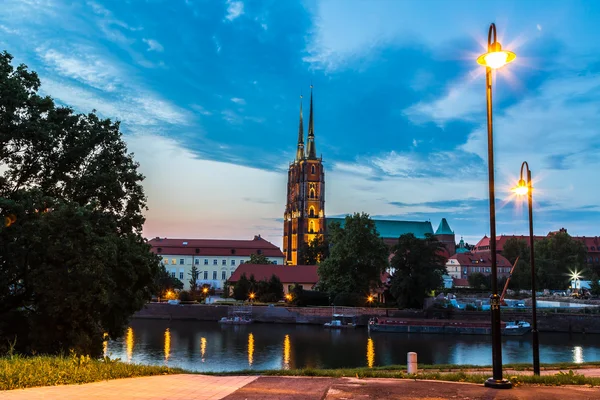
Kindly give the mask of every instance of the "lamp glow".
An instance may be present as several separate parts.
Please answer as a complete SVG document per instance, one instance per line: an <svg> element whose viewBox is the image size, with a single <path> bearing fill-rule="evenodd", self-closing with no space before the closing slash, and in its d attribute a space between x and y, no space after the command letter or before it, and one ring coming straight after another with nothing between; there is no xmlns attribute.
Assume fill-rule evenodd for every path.
<svg viewBox="0 0 600 400"><path fill-rule="evenodd" d="M502 50L501 44L499 42L495 42L490 44L488 52L479 56L477 59L477 63L483 66L488 67L492 69L498 69L511 62L516 59L516 54L510 51Z"/></svg>
<svg viewBox="0 0 600 400"><path fill-rule="evenodd" d="M523 179L520 179L517 185L517 186L512 189L513 192L520 196L525 195L529 192L529 189L526 183Z"/></svg>

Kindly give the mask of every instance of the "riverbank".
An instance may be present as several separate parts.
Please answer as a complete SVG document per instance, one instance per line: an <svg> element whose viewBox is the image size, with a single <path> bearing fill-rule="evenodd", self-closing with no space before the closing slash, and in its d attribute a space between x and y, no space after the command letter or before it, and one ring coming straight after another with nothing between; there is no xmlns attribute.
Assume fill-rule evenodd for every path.
<svg viewBox="0 0 600 400"><path fill-rule="evenodd" d="M182 369L132 364L107 359L95 360L82 356L59 357L44 356L24 357L15 356L0 358L0 390L10 390L46 386L55 386L79 384L128 378L161 375L174 375L226 377L244 377L269 376L278 377L367 378L383 378L442 381L449 382L464 382L482 384L491 375L491 367L470 365L419 365L417 374L408 374L406 366L402 365L368 368L326 369L250 370L216 373L195 374ZM570 363L542 364L542 376L533 376L529 364L504 364L504 375L516 385L530 384L541 385L583 385L600 386L600 362L578 364Z"/></svg>
<svg viewBox="0 0 600 400"><path fill-rule="evenodd" d="M187 372L181 369L158 366L130 364L105 358L96 360L89 357L72 355L68 357L56 356L42 356L24 357L16 356L0 358L0 390L20 389L34 387L79 384L117 379L159 375L178 374Z"/></svg>
<svg viewBox="0 0 600 400"><path fill-rule="evenodd" d="M173 305L162 303L149 303L141 310L135 314L132 318L143 319L216 321L228 315L231 306L219 305ZM577 312L552 309L546 310L538 308L538 331L543 332L588 333L600 333L600 315L583 310ZM356 315L357 324L363 326L367 324L370 317L425 318L466 320L489 320L489 311L472 311L451 309L403 310L379 308L354 308L350 311ZM255 322L266 323L312 324L319 325L331 321L333 307L284 307L254 306L252 313ZM502 319L506 321L513 320L522 320L531 322L531 310L502 310Z"/></svg>

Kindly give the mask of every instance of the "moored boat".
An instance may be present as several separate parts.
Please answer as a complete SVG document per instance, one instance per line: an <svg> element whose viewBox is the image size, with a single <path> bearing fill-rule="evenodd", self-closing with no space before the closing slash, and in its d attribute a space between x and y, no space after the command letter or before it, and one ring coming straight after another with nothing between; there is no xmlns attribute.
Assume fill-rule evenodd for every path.
<svg viewBox="0 0 600 400"><path fill-rule="evenodd" d="M400 318L383 317L383 318L374 317L369 320L368 329L371 332L417 333L456 334L481 335L491 335L491 322L485 321L451 320L406 319ZM523 324L530 325L526 323L519 325L520 321L508 323L501 322L501 326L502 334L513 336L522 335L528 332L531 328Z"/></svg>
<svg viewBox="0 0 600 400"><path fill-rule="evenodd" d="M233 325L242 325L249 324L253 323L253 320L249 318L239 317L231 317L233 318L227 317L223 317L218 321L220 324Z"/></svg>
<svg viewBox="0 0 600 400"><path fill-rule="evenodd" d="M355 316L349 316L341 314L333 314L332 321L324 324L324 327L329 328L340 328L338 329L347 328L356 328Z"/></svg>

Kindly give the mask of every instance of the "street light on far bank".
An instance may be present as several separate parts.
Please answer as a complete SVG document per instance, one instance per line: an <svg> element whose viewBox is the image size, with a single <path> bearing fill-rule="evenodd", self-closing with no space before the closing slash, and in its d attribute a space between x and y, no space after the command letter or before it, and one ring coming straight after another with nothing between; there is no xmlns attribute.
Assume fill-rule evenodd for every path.
<svg viewBox="0 0 600 400"><path fill-rule="evenodd" d="M526 161L521 164L520 178L516 187L511 190L519 196L527 195L528 202L529 224L529 236L530 258L530 263L532 287L532 333L533 355L533 365L534 375L540 375L539 348L539 341L537 325L536 281L534 247L533 218L533 189L531 177L531 171L527 162ZM524 178L524 168L526 168L525 182Z"/></svg>
<svg viewBox="0 0 600 400"><path fill-rule="evenodd" d="M489 27L487 52L477 58L477 63L486 68L486 89L487 111L488 155L488 177L490 220L490 249L492 294L490 298L491 317L492 349L493 377L484 382L486 387L501 389L507 389L512 387L512 383L502 377L502 353L500 307L500 297L498 293L496 238L495 201L493 146L492 91L492 70L498 69L515 60L516 56L513 52L502 49L501 45L497 40L496 26L493 22Z"/></svg>

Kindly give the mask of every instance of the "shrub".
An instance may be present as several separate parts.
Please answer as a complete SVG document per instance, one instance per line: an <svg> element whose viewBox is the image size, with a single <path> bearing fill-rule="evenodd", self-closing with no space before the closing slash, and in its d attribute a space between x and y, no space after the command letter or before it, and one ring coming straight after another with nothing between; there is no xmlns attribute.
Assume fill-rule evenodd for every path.
<svg viewBox="0 0 600 400"><path fill-rule="evenodd" d="M361 307L365 306L366 298L355 293L340 293L333 299L333 305L338 306Z"/></svg>
<svg viewBox="0 0 600 400"><path fill-rule="evenodd" d="M192 301L192 296L190 292L188 291L183 290L179 292L179 300L183 302L187 302Z"/></svg>
<svg viewBox="0 0 600 400"><path fill-rule="evenodd" d="M265 294L261 294L258 299L260 302L267 303L272 303L277 302L281 299L274 293L263 293Z"/></svg>

